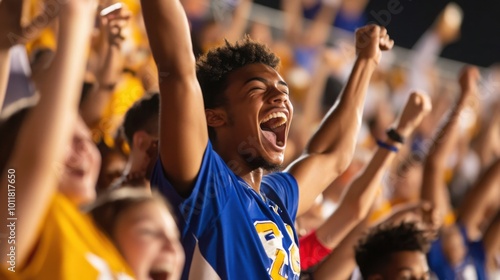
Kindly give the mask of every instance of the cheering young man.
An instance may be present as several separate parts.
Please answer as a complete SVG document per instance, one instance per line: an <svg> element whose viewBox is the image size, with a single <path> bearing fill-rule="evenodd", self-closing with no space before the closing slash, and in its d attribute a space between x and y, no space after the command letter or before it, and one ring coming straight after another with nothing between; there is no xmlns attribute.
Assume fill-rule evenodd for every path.
<svg viewBox="0 0 500 280"><path fill-rule="evenodd" d="M293 228L295 217L308 209L315 199L350 163L361 122L364 99L371 76L380 60L381 51L391 49L393 44L384 28L372 25L361 28L356 34L357 59L339 105L330 111L307 147L302 157L288 167L286 171L263 175L266 170L275 170L283 161L287 138L293 114L293 108L289 98L289 88L277 71L279 59L264 46L247 38L235 44L226 44L209 52L195 63L186 15L178 0L142 0L142 5L146 27L153 54L159 69L161 99L160 108L159 160L152 176L151 184L158 187L176 208L186 255L185 279L299 279L300 269L296 234Z"/></svg>

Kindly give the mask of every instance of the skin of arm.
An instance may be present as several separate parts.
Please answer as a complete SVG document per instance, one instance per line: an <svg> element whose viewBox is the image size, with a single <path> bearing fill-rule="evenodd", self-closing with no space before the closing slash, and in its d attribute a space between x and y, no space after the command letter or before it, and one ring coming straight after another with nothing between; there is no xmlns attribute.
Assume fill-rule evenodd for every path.
<svg viewBox="0 0 500 280"><path fill-rule="evenodd" d="M356 264L354 247L362 235L369 227L368 219L364 219L353 229L348 234L339 244L332 253L325 258L323 262L318 265L313 272L314 279L319 280L342 280L349 279L351 275L356 267Z"/></svg>
<svg viewBox="0 0 500 280"><path fill-rule="evenodd" d="M319 129L313 136L305 150L304 155L295 162L287 169L297 180L299 187L299 206L298 215L308 210L318 195L340 174L347 168L353 156L355 147L355 141L361 125L364 101L369 82L381 56L381 51L391 49L394 43L389 37L385 28L374 25L369 25L357 30L356 35L356 45L358 52L358 56L338 106L332 108L323 121Z"/></svg>
<svg viewBox="0 0 500 280"><path fill-rule="evenodd" d="M244 33L246 28L250 12L251 12L253 1L251 0L243 0L239 2L239 3L234 12L233 19L228 29L224 32L227 40L231 42L235 41L240 39Z"/></svg>
<svg viewBox="0 0 500 280"><path fill-rule="evenodd" d="M195 58L193 53L187 17L180 2L173 0L164 1L160 0L142 0L141 3L147 32L150 44L159 72L160 94L160 130L159 153L167 177L180 195L187 195L192 191L193 182L199 171L203 155L208 142L208 132L204 109L202 93L196 77ZM173 41L175 37L175 45Z"/></svg>
<svg viewBox="0 0 500 280"><path fill-rule="evenodd" d="M21 217L16 224L17 239L16 248L17 260L20 265L27 260L36 242L38 228L53 196L57 189L57 169L54 163L61 162L65 152L61 147L65 146L72 134L71 128L76 120L80 89L85 67L86 59L82 54L86 51L90 41L90 37L96 6L94 1L70 1L62 6L60 19L61 25L58 41L58 50L55 58L47 74L47 78L40 88L41 96L40 101L27 117L19 133L13 154L7 166L17 171L16 184L19 187L16 192L16 216ZM1 245L1 258L3 265L7 263L7 246ZM1 211L0 218L6 220L7 211ZM7 170L2 170L2 176L7 177Z"/></svg>
<svg viewBox="0 0 500 280"><path fill-rule="evenodd" d="M294 121L294 125L295 127L299 126L301 132L298 136L300 149L304 148L308 140L310 139L312 132L309 126L317 122L321 117L321 100L326 84L329 72L329 68L324 58L324 51L320 51L316 56L315 71L312 77L311 83L306 95L302 106L303 108L301 117Z"/></svg>
<svg viewBox="0 0 500 280"><path fill-rule="evenodd" d="M10 60L10 48L0 48L0 109L2 108L6 93L9 78Z"/></svg>
<svg viewBox="0 0 500 280"><path fill-rule="evenodd" d="M331 26L338 11L339 7L341 3L335 4L327 4L323 2L319 12L315 17L310 27L304 32L304 36L303 41L305 45L311 47L320 46L326 43L330 35Z"/></svg>
<svg viewBox="0 0 500 280"><path fill-rule="evenodd" d="M105 109L109 102L114 91L114 87L119 79L123 65L123 57L121 53L121 45L124 39L121 34L121 30L126 24L130 17L129 13L121 9L102 17L102 23L103 26L102 31L105 35L102 46L104 57L104 63L96 76L98 77L98 86L93 89L83 101L81 107L81 115L87 125L91 128L98 123L101 119Z"/></svg>
<svg viewBox="0 0 500 280"><path fill-rule="evenodd" d="M287 1L281 1L282 8L284 12L285 30L285 34L287 41L293 43L291 44L296 44L300 41L300 37L302 32L302 9L300 0L289 0Z"/></svg>
<svg viewBox="0 0 500 280"><path fill-rule="evenodd" d="M337 246L342 239L362 220L366 217L374 201L383 175L390 164L397 154L384 148L378 147L375 153L371 160L361 174L354 180L341 201L337 210L317 229L316 234L319 241L325 246L331 249ZM412 132L416 129L422 120L431 110L432 106L430 100L426 95L418 93L412 93L409 98L400 119L395 127L397 132L402 136L407 139L411 136ZM389 139L385 139L385 142L400 149L402 145Z"/></svg>
<svg viewBox="0 0 500 280"><path fill-rule="evenodd" d="M495 208L498 210L500 207L500 203L498 199L500 198L500 160L496 160L490 167L465 197L463 202L460 206L458 215L458 219L463 226L467 229L468 237L472 240L478 240L482 235L481 225L486 216L485 213L491 208Z"/></svg>
<svg viewBox="0 0 500 280"><path fill-rule="evenodd" d="M297 45L309 47L315 47L322 46L327 40L330 34L331 25L336 15L341 4L341 0L337 3L327 4L323 2L319 11L312 21L310 25L306 28L303 27L303 21L301 1L294 0L282 1L283 9L285 12L285 20L286 24L285 31L287 39L294 44Z"/></svg>
<svg viewBox="0 0 500 280"><path fill-rule="evenodd" d="M364 232L372 226L374 227L383 224L396 224L402 222L416 222L428 229L435 229L437 220L435 216L435 211L428 202L422 202L418 203L413 203L405 205L393 210L390 216L376 224L370 224L367 217L363 220L347 235L324 261L317 266L313 273L315 280L344 280L350 277L356 267L355 252L354 247L362 236Z"/></svg>
<svg viewBox="0 0 500 280"><path fill-rule="evenodd" d="M490 225L485 234L483 240L484 247L486 251L486 258L487 268L491 269L495 268L495 258L500 252L500 210L493 221Z"/></svg>
<svg viewBox="0 0 500 280"><path fill-rule="evenodd" d="M422 200L430 202L435 207L441 221L447 213L448 214L451 209L448 193L444 178L444 170L446 165L446 161L456 141L458 121L460 113L466 106L468 101L476 91L476 84L479 78L479 72L476 68L470 67L466 67L460 75L460 83L462 90L459 98L456 104L452 109L447 121L438 133L429 151L424 167L424 174L422 182L422 187L421 196Z"/></svg>

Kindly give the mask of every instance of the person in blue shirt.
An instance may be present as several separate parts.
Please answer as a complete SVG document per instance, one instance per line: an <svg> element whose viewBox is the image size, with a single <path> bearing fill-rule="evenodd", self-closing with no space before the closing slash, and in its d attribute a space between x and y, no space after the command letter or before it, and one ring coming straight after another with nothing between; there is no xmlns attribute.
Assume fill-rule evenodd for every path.
<svg viewBox="0 0 500 280"><path fill-rule="evenodd" d="M279 168L283 160L293 112L287 84L277 71L279 59L264 46L247 38L233 44L228 43L207 53L196 62L192 50L188 21L180 2L176 0L141 0L147 33L159 74L160 104L159 159L153 173L151 181L169 200L175 208L186 257L183 279L298 279L300 272L297 238L293 225L295 217L308 209L320 193L341 173L346 169L352 158L360 125L366 91L371 77L380 60L381 52L392 48L393 42L384 28L372 25L361 28L356 34L358 56L338 106L332 109L317 132L312 138L302 157L281 172L263 175Z"/></svg>

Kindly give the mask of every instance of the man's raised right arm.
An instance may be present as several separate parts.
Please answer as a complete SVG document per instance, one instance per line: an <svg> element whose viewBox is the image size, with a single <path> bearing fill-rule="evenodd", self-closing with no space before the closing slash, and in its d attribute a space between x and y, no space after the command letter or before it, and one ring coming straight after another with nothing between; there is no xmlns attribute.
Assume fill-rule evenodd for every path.
<svg viewBox="0 0 500 280"><path fill-rule="evenodd" d="M208 133L204 111L203 98L196 76L195 58L192 49L189 27L185 12L179 0L141 0L144 19L150 44L159 72L160 100L160 107L159 152L166 176L180 195L187 196L191 192L194 180L198 174L206 146L208 142Z"/></svg>

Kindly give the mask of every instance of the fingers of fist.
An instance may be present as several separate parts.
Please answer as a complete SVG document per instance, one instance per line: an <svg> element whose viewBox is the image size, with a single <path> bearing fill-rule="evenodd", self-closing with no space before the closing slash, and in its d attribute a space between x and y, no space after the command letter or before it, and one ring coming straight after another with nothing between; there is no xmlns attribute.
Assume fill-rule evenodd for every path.
<svg viewBox="0 0 500 280"><path fill-rule="evenodd" d="M356 31L356 48L358 54L362 53L366 53L367 56L377 58L378 55L380 57L379 50L386 51L384 50L389 50L394 46L394 42L387 33L387 29L383 27L377 25L371 24L373 25L368 25L361 28Z"/></svg>
<svg viewBox="0 0 500 280"><path fill-rule="evenodd" d="M480 78L480 73L478 68L473 66L465 66L462 70L459 76L459 82L462 89L467 89L471 87L476 85Z"/></svg>

